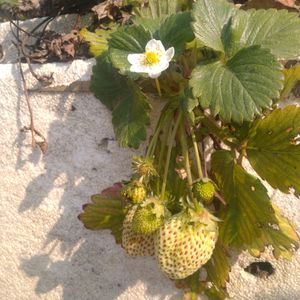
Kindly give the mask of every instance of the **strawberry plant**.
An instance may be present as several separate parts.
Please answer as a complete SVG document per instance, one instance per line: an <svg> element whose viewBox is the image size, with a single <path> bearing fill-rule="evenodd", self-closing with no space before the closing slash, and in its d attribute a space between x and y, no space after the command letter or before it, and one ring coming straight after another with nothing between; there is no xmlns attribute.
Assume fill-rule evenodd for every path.
<svg viewBox="0 0 300 300"><path fill-rule="evenodd" d="M94 34L84 30L82 34L90 41L92 51L98 58L93 70L91 89L97 98L111 111L115 134L120 146L138 148L142 142L147 141L147 149L144 155L132 158L132 178L128 181L117 184L98 195L92 196L92 203L87 204L79 217L88 229L110 229L129 256L154 255L162 272L184 289L188 299L196 299L198 294L204 293L211 299L223 299L227 297L226 286L230 270L229 256L231 249L246 250L253 256L259 256L267 246L272 246L275 258L290 258L299 245L299 240L294 227L271 200L263 181L285 193L300 194L300 109L297 105L281 106L283 102L299 78L299 65L286 69L287 62L300 58L300 20L298 14L284 10L242 10L225 0L199 0L195 1L149 0L147 4L140 5L140 1L133 1L135 14L127 25L113 26L111 30L99 30ZM151 124L150 111L158 102L164 104L156 124ZM207 277L200 279L199 271L202 267L206 269ZM156 127L150 137L146 131L150 124Z"/></svg>

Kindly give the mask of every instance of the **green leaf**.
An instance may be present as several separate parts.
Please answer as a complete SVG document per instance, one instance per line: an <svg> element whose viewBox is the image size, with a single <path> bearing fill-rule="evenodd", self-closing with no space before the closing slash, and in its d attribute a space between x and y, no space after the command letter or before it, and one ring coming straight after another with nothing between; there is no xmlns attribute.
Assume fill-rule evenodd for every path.
<svg viewBox="0 0 300 300"><path fill-rule="evenodd" d="M116 137L120 145L124 147L129 147L138 148L141 142L146 139L147 134L146 127L150 122L148 114L150 107L145 96L137 85L129 79L119 74L111 65L106 55L105 54L97 58L97 63L93 70L93 74L91 80L91 89L97 98L113 112L113 118L112 120Z"/></svg>
<svg viewBox="0 0 300 300"><path fill-rule="evenodd" d="M111 33L112 33L116 30L116 26L112 26L111 30L97 29L94 33L87 30L87 28L83 28L80 32L80 36L84 38L90 45L90 52L96 57L100 55L108 49L108 39Z"/></svg>
<svg viewBox="0 0 300 300"><path fill-rule="evenodd" d="M186 48L186 44L192 41L195 37L193 32L191 23L192 21L192 17L190 12L180 12L169 16L165 16L161 19L153 20L154 19L140 18L138 17L134 19L134 23L142 26L148 30L152 33L153 38L161 40L166 50L167 48L174 47L175 49L175 56L179 55Z"/></svg>
<svg viewBox="0 0 300 300"><path fill-rule="evenodd" d="M112 34L109 43L109 51L110 59L113 65L123 73L130 71L130 64L127 58L129 54L136 53L144 53L146 44L152 39L152 37L149 30L147 30L142 26L137 26L133 25L124 29L125 28L119 28L119 30Z"/></svg>
<svg viewBox="0 0 300 300"><path fill-rule="evenodd" d="M207 280L212 283L219 289L226 288L226 283L229 279L230 265L229 259L226 254L224 249L222 246L222 244L219 239L214 250L213 254L211 258L205 266L206 271L208 276Z"/></svg>
<svg viewBox="0 0 300 300"><path fill-rule="evenodd" d="M219 217L222 221L219 225L220 231L220 236L225 246L233 246L240 247L244 245L250 245L255 240L261 237L262 233L261 227L265 224L275 224L277 223L271 203L266 189L259 179L247 173L240 165L236 164L233 154L229 151L222 150L214 153L212 157L212 170L221 193L227 205L222 211Z"/></svg>
<svg viewBox="0 0 300 300"><path fill-rule="evenodd" d="M127 146L135 148L139 148L140 142L146 140L147 134L146 129L146 125L150 124L149 116L147 112L150 110L150 106L146 99L145 95L141 91L137 85L132 82L128 81L127 86L122 89L122 100L113 112L113 117L112 121L115 129L115 133L120 145L124 147Z"/></svg>
<svg viewBox="0 0 300 300"><path fill-rule="evenodd" d="M280 65L272 54L266 49L262 49L258 46L255 46L243 49L225 63L219 61L215 61L196 67L192 74L190 84L196 97L200 97L200 103L203 108L209 108L214 115L219 114L226 121L232 120L238 122L252 120L254 116L261 113L263 108L270 107L273 98L278 98L282 87L283 76Z"/></svg>
<svg viewBox="0 0 300 300"><path fill-rule="evenodd" d="M139 16L135 16L132 20L133 20L133 24L137 26L142 26L151 32L152 36L156 31L158 31L162 23L166 18L167 17L159 18L154 20L154 19L147 18L143 18Z"/></svg>
<svg viewBox="0 0 300 300"><path fill-rule="evenodd" d="M17 6L20 4L19 1L20 0L0 0L0 6L4 5Z"/></svg>
<svg viewBox="0 0 300 300"><path fill-rule="evenodd" d="M180 105L180 106L184 113L188 114L192 112L193 111L195 107L197 107L199 103L197 98L194 97L190 88L186 88L179 96L178 98Z"/></svg>
<svg viewBox="0 0 300 300"><path fill-rule="evenodd" d="M205 294L209 300L223 300L227 298L228 296L227 292L223 290L218 289L214 286L210 287L207 287L204 291Z"/></svg>
<svg viewBox="0 0 300 300"><path fill-rule="evenodd" d="M259 257L264 250L266 246L273 246L273 254L276 259L282 258L289 259L293 256L295 250L299 249L299 238L294 227L287 218L283 217L281 213L280 209L273 204L273 209L274 207L276 217L278 221L278 227L270 226L266 226L262 228L263 233L261 238L254 241L252 245L248 249L249 253L254 256Z"/></svg>
<svg viewBox="0 0 300 300"><path fill-rule="evenodd" d="M175 55L180 54L185 48L186 44L194 39L194 35L191 24L192 20L191 13L189 12L182 12L184 13L179 13L172 15L165 20L160 27L158 31L154 35L157 39L161 40L163 44L166 49L173 47L175 48Z"/></svg>
<svg viewBox="0 0 300 300"><path fill-rule="evenodd" d="M284 72L284 78L285 76L284 83L284 87L281 93L280 99L283 100L285 99L300 80L300 64L297 65L289 69L285 69Z"/></svg>
<svg viewBox="0 0 300 300"><path fill-rule="evenodd" d="M298 13L290 13L285 10L268 9L270 10L259 10L239 11L233 20L232 29L232 37L235 49L240 49L255 45L260 45L264 48L268 48L279 59L295 59L300 56L300 21Z"/></svg>
<svg viewBox="0 0 300 300"><path fill-rule="evenodd" d="M236 8L231 4L224 0L199 0L195 3L194 10L194 31L196 36L204 45L219 51L225 52L223 41L228 38L230 22L232 17L236 13Z"/></svg>
<svg viewBox="0 0 300 300"><path fill-rule="evenodd" d="M87 204L83 206L83 211L78 217L87 229L95 230L106 229L110 229L115 238L117 243L121 243L122 227L124 217L123 204L119 192L121 188L121 184L115 184L114 186L104 191L100 194L94 195L91 198L92 203Z"/></svg>
<svg viewBox="0 0 300 300"><path fill-rule="evenodd" d="M264 119L257 121L250 131L250 136L246 148L247 157L252 166L261 178L267 181L273 188L277 188L285 193L289 192L290 188L294 188L296 193L300 195L300 147L299 143L300 125L300 108L296 106L288 106L283 109L276 109Z"/></svg>
<svg viewBox="0 0 300 300"><path fill-rule="evenodd" d="M178 1L176 0L162 0L164 1L158 0L149 0L147 5L141 8L135 10L136 14L142 18L153 19L157 21L162 19L162 18L170 15L176 13L179 7L178 5Z"/></svg>

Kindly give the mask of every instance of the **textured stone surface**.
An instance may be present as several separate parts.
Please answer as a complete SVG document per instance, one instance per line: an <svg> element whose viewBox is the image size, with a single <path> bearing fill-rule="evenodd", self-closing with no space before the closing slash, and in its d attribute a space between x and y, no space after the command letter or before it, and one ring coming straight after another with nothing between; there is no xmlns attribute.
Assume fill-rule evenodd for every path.
<svg viewBox="0 0 300 300"><path fill-rule="evenodd" d="M132 151L119 148L114 140L110 114L101 103L90 94L73 94L69 93L39 94L35 93L31 95L36 127L45 134L49 142L49 151L44 157L38 149L32 149L30 143L30 133L19 132L23 126L28 125L29 119L17 66L13 64L1 64L0 72L0 164L0 299L9 300L61 299L102 300L181 299L181 292L175 289L172 282L162 275L153 258L129 258L108 232L92 232L85 229L76 217L81 211L81 206L89 200L89 196L119 180L128 178L130 174L130 158ZM269 260L276 268L275 274L266 279L256 278L242 269L249 263L256 260L245 253L237 258L231 258L234 263L228 287L233 300L300 300L300 255L299 250L291 262L273 260L269 250L260 260ZM34 66L40 74L48 74L54 72L54 85L67 84L79 79L88 81L94 60L52 65ZM284 211L285 215L295 222L299 233L300 225L300 201L294 197L269 190L272 198ZM36 86L36 82L26 71L27 79L30 87Z"/></svg>

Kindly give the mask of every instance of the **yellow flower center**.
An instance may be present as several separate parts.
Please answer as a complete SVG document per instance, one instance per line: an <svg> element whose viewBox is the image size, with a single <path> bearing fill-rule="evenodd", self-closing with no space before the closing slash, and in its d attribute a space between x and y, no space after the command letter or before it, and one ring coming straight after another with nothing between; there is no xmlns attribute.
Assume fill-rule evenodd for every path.
<svg viewBox="0 0 300 300"><path fill-rule="evenodd" d="M157 53L153 52L146 52L145 55L146 59L145 61L147 65L153 65L158 63L159 61L159 57Z"/></svg>

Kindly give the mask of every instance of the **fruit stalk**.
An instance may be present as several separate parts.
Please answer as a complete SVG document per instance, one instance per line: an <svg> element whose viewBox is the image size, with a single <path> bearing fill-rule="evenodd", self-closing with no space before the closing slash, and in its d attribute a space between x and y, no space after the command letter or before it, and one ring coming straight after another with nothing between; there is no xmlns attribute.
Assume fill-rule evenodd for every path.
<svg viewBox="0 0 300 300"><path fill-rule="evenodd" d="M194 150L195 155L196 163L197 166L199 179L203 178L203 174L201 166L200 151L199 153L198 142L197 144L195 133L193 127L191 126L190 128L191 134Z"/></svg>
<svg viewBox="0 0 300 300"><path fill-rule="evenodd" d="M167 154L166 163L164 171L162 187L161 192L161 198L163 201L166 188L167 178L169 167L171 155L172 150L178 128L182 118L182 113L180 110L174 127L174 128L170 138Z"/></svg>

